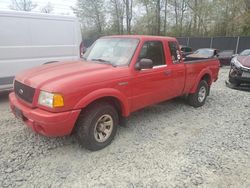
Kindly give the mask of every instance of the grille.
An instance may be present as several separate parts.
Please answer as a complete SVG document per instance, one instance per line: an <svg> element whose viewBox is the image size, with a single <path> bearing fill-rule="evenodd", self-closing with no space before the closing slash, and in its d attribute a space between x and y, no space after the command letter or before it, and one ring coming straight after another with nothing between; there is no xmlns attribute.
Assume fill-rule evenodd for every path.
<svg viewBox="0 0 250 188"><path fill-rule="evenodd" d="M242 70L246 72L250 72L250 68L244 68L246 67L243 68L242 66Z"/></svg>
<svg viewBox="0 0 250 188"><path fill-rule="evenodd" d="M17 81L15 81L14 84L14 91L17 96L25 101L29 103L32 103L33 102L33 98L35 93L35 89L19 82Z"/></svg>

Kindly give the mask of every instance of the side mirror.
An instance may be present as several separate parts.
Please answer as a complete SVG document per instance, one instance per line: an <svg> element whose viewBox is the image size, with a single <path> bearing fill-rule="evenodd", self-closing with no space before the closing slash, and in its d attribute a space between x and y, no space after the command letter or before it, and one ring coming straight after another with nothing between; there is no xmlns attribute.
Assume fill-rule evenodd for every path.
<svg viewBox="0 0 250 188"><path fill-rule="evenodd" d="M147 69L152 69L153 67L153 61L150 59L142 58L144 59L141 59L137 64L136 62L135 68L136 70Z"/></svg>

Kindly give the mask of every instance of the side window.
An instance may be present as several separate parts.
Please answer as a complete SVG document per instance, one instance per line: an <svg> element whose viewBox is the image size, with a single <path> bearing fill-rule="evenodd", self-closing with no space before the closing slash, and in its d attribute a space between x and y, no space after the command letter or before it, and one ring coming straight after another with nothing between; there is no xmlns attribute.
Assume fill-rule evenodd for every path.
<svg viewBox="0 0 250 188"><path fill-rule="evenodd" d="M176 42L169 42L169 47L173 63L176 64L180 63L180 57L181 59L180 53L178 49L178 46Z"/></svg>
<svg viewBox="0 0 250 188"><path fill-rule="evenodd" d="M148 41L150 42L145 42L140 52L139 58L138 61L139 61L144 58L149 59L151 59L153 62L153 66L158 66L167 64L165 63L164 52L162 42L158 41Z"/></svg>

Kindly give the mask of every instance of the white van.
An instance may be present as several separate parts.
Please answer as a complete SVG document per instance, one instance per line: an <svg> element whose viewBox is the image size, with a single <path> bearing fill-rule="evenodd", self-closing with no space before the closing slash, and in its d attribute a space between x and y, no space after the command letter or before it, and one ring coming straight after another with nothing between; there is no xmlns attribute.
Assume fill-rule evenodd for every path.
<svg viewBox="0 0 250 188"><path fill-rule="evenodd" d="M75 60L80 58L80 51L82 39L80 25L77 19L78 18L66 16L59 16L26 12L8 11L0 11L0 91L3 90L12 88L12 84L15 74L23 70L50 62L65 60Z"/></svg>

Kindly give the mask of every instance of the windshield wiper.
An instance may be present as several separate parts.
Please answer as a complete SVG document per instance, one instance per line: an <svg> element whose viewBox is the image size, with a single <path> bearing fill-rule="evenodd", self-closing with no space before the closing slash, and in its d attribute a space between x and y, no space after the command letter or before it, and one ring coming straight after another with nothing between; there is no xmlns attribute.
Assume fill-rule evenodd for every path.
<svg viewBox="0 0 250 188"><path fill-rule="evenodd" d="M103 59L97 58L95 59L91 59L91 61L98 61L105 64L109 64L113 66L113 67L117 67L109 61Z"/></svg>

